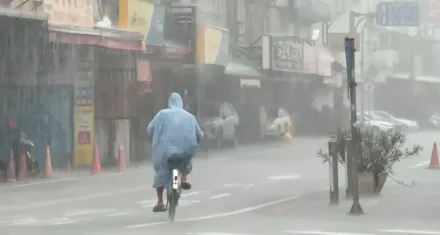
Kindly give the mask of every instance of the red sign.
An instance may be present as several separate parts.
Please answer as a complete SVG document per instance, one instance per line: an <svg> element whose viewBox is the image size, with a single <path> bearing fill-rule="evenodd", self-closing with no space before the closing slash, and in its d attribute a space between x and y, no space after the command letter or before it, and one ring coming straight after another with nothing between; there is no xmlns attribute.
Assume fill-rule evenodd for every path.
<svg viewBox="0 0 440 235"><path fill-rule="evenodd" d="M91 143L91 135L89 131L80 131L79 133L78 131L77 142L80 145L90 145Z"/></svg>
<svg viewBox="0 0 440 235"><path fill-rule="evenodd" d="M151 86L151 73L150 62L147 60L137 60L137 71L138 89L138 93L150 92L152 91Z"/></svg>

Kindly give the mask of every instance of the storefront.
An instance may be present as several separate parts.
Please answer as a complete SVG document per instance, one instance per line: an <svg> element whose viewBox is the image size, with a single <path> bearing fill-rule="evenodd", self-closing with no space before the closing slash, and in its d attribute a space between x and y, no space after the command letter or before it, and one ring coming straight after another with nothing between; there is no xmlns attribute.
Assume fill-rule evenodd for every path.
<svg viewBox="0 0 440 235"><path fill-rule="evenodd" d="M322 106L315 107L316 99L323 95L327 97L328 90L324 83L325 77L331 76L331 63L333 59L328 50L312 41L306 40L291 36L287 36L277 37L265 35L262 39L262 67L268 79L262 82L263 89L265 93L265 103L266 109L285 108L290 114L295 126L297 127L296 133L317 133L323 130L324 125L320 126L318 124L322 123L323 119L327 120L329 118L321 116Z"/></svg>

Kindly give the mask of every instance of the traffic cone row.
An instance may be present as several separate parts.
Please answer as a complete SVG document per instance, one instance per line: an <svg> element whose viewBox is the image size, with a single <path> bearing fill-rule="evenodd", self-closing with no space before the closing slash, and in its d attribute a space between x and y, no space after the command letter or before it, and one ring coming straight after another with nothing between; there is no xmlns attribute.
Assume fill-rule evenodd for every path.
<svg viewBox="0 0 440 235"><path fill-rule="evenodd" d="M101 168L100 159L99 150L97 145L95 145L93 158L91 166L91 173L93 174L97 174L101 173ZM122 171L126 170L126 166L125 155L122 144L119 145L118 154L118 169Z"/></svg>
<svg viewBox="0 0 440 235"><path fill-rule="evenodd" d="M21 153L19 161L20 161L18 172L18 177L16 174L16 165L13 151L11 151L9 159L7 177L7 182L12 182L26 180L28 177L28 162L26 152ZM53 171L49 146L47 146L46 149L45 163L44 167L43 176L46 178L52 178L53 174ZM92 163L91 166L91 174L97 174L101 173L101 166L100 161L99 150L97 145L95 145ZM120 143L118 153L118 169L122 171L126 170L125 154L123 149L123 145ZM68 167L70 168L70 163Z"/></svg>

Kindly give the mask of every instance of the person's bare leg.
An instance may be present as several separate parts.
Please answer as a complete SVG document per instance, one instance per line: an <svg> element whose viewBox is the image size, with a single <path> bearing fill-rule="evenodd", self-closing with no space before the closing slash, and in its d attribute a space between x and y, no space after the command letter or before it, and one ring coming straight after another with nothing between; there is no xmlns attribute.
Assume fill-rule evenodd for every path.
<svg viewBox="0 0 440 235"><path fill-rule="evenodd" d="M182 182L187 183L188 181L187 180L188 174L182 174L181 179Z"/></svg>
<svg viewBox="0 0 440 235"><path fill-rule="evenodd" d="M186 173L187 174L182 174L181 179L181 183L182 189L186 190L190 190L192 186L191 185L188 181L187 176L188 178L188 174Z"/></svg>
<svg viewBox="0 0 440 235"><path fill-rule="evenodd" d="M164 205L163 201L163 197L164 187L158 187L157 189L156 187L158 201L157 204L157 206L163 207Z"/></svg>

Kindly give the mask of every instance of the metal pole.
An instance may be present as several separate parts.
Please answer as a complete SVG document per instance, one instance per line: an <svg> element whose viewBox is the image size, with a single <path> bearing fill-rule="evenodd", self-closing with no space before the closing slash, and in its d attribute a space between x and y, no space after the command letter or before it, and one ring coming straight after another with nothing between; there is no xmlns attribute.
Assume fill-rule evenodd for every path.
<svg viewBox="0 0 440 235"><path fill-rule="evenodd" d="M352 161L354 154L354 153L351 148L351 145L355 144L354 143L353 141L348 141L346 147L347 145L348 149L346 159L346 182L347 180L346 189L346 197L347 199L352 198L353 194L353 178ZM355 19L355 12L350 10L349 15L349 34L353 36L356 32ZM349 75L349 69L348 66L347 67L347 81L351 81L349 76L354 75L352 74ZM350 62L346 61L347 64ZM344 108L342 104L342 109ZM348 58L348 56L345 57Z"/></svg>
<svg viewBox="0 0 440 235"><path fill-rule="evenodd" d="M349 213L353 215L359 215L364 213L360 205L359 201L358 178L358 159L360 152L360 146L359 131L357 126L356 109L356 86L357 86L354 75L355 73L355 49L354 38L345 38L346 55L347 65L347 76L349 88L350 103L351 109L351 126L352 144L350 145L353 154L351 158L352 164L353 195L353 204Z"/></svg>
<svg viewBox="0 0 440 235"><path fill-rule="evenodd" d="M352 161L351 161L353 154L352 147L351 149L352 143L352 139L346 139L346 146L345 144L346 152L345 160L346 166L346 199L351 199L353 194L353 183L351 175L352 175Z"/></svg>
<svg viewBox="0 0 440 235"><path fill-rule="evenodd" d="M362 82L363 80L361 87L361 100L362 98L361 105L361 116L360 114L361 119L361 123L364 123L365 119L365 83L367 79L366 80L365 67L365 52L366 52L365 48L365 44L366 42L364 38L365 38L365 28L364 26L361 30L361 38L360 36L361 44L360 42L361 48L361 70Z"/></svg>
<svg viewBox="0 0 440 235"><path fill-rule="evenodd" d="M329 154L330 160L329 158L330 186L330 205L338 205L339 203L339 193L338 172L338 142L334 140L332 140L328 142Z"/></svg>

